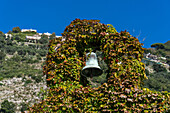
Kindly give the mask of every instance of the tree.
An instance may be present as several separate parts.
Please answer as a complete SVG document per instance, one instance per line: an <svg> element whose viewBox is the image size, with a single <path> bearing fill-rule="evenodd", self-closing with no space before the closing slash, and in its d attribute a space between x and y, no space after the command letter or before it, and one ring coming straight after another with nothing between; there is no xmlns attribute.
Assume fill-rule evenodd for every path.
<svg viewBox="0 0 170 113"><path fill-rule="evenodd" d="M16 51L16 46L7 46L6 48L6 52L11 55L13 55Z"/></svg>
<svg viewBox="0 0 170 113"><path fill-rule="evenodd" d="M9 37L6 41L6 42L8 46L12 46L12 41Z"/></svg>
<svg viewBox="0 0 170 113"><path fill-rule="evenodd" d="M5 37L4 36L0 34L0 43L3 44L5 43Z"/></svg>
<svg viewBox="0 0 170 113"><path fill-rule="evenodd" d="M165 57L166 55L165 51L161 49L160 49L156 51L156 53L160 58L161 56Z"/></svg>
<svg viewBox="0 0 170 113"><path fill-rule="evenodd" d="M18 49L17 51L19 55L26 55L26 50L24 49Z"/></svg>
<svg viewBox="0 0 170 113"><path fill-rule="evenodd" d="M161 71L166 72L167 71L165 67L164 67L160 64L154 63L153 65L153 69L157 72L163 72Z"/></svg>
<svg viewBox="0 0 170 113"><path fill-rule="evenodd" d="M166 46L162 43L154 43L156 44L152 44L151 47L153 47L157 49L164 49L165 47Z"/></svg>
<svg viewBox="0 0 170 113"><path fill-rule="evenodd" d="M165 50L170 51L170 41L166 41L168 42L164 43L165 47Z"/></svg>
<svg viewBox="0 0 170 113"><path fill-rule="evenodd" d="M41 57L46 56L47 52L46 50L37 50L37 51Z"/></svg>
<svg viewBox="0 0 170 113"><path fill-rule="evenodd" d="M1 107L0 112L5 113L15 113L16 108L14 103L12 102L7 101L9 100L4 100L1 105Z"/></svg>
<svg viewBox="0 0 170 113"><path fill-rule="evenodd" d="M169 66L170 64L170 58L168 58L166 62Z"/></svg>
<svg viewBox="0 0 170 113"><path fill-rule="evenodd" d="M170 92L170 73L166 72L155 72L157 73L152 73L148 78L147 80L144 80L144 86L145 88L149 88L153 90L160 91L166 91Z"/></svg>
<svg viewBox="0 0 170 113"><path fill-rule="evenodd" d="M17 33L21 32L21 29L18 27L14 27L12 30L13 33Z"/></svg>
<svg viewBox="0 0 170 113"><path fill-rule="evenodd" d="M4 52L0 51L0 60L3 60L5 58L6 54Z"/></svg>
<svg viewBox="0 0 170 113"><path fill-rule="evenodd" d="M18 35L14 35L13 38L15 40L18 42L24 42L26 40L26 36L23 34L16 34Z"/></svg>
<svg viewBox="0 0 170 113"><path fill-rule="evenodd" d="M35 55L36 53L35 49L29 49L28 52L29 55Z"/></svg>
<svg viewBox="0 0 170 113"><path fill-rule="evenodd" d="M168 42L164 43L164 45L169 46L170 46L170 41L166 41Z"/></svg>
<svg viewBox="0 0 170 113"><path fill-rule="evenodd" d="M8 34L12 34L12 31L10 30L9 29Z"/></svg>
<svg viewBox="0 0 170 113"><path fill-rule="evenodd" d="M0 39L1 37L5 38L5 34L1 31L0 32Z"/></svg>
<svg viewBox="0 0 170 113"><path fill-rule="evenodd" d="M149 70L147 69L145 69L145 72L148 77L149 75Z"/></svg>
<svg viewBox="0 0 170 113"><path fill-rule="evenodd" d="M41 37L42 38L38 41L42 44L47 44L48 42L48 36L43 34Z"/></svg>
<svg viewBox="0 0 170 113"><path fill-rule="evenodd" d="M4 34L1 30L0 33L0 34Z"/></svg>
<svg viewBox="0 0 170 113"><path fill-rule="evenodd" d="M41 75L35 76L36 75L32 75L31 77L34 81L35 80L36 83L38 83L42 81L42 79Z"/></svg>
<svg viewBox="0 0 170 113"><path fill-rule="evenodd" d="M28 109L28 105L24 103L21 103L21 112L23 112L27 110Z"/></svg>
<svg viewBox="0 0 170 113"><path fill-rule="evenodd" d="M20 62L22 58L18 55L15 55L11 58L13 61Z"/></svg>
<svg viewBox="0 0 170 113"><path fill-rule="evenodd" d="M5 34L1 31L0 30L0 35L4 35Z"/></svg>
<svg viewBox="0 0 170 113"><path fill-rule="evenodd" d="M54 39L56 36L55 32L53 32L50 37L50 40Z"/></svg>

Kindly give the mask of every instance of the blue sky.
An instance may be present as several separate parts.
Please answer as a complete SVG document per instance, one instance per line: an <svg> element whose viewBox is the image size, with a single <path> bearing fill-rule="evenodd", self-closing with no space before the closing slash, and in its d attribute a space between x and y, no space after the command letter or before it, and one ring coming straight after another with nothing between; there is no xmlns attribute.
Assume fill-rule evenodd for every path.
<svg viewBox="0 0 170 113"><path fill-rule="evenodd" d="M75 18L86 19L95 19L100 20L101 23L107 24L111 24L115 27L118 32L126 30L130 32L130 34L138 38L141 43L144 43L144 48L149 48L151 44L156 43L164 43L170 40L170 27L169 29L170 23L170 0L62 0L5 0L1 0L1 4L0 9L1 12L0 17L0 31L6 33L14 27L18 26L22 29L27 29L31 28L33 29L37 29L39 33L48 32L53 33L54 31L57 35L61 35L67 25L68 26Z"/></svg>

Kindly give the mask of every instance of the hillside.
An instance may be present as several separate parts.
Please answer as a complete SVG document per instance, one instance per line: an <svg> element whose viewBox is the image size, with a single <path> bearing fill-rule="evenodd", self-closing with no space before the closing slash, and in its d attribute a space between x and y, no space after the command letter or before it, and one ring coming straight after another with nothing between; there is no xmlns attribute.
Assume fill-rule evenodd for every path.
<svg viewBox="0 0 170 113"><path fill-rule="evenodd" d="M151 45L152 48L149 48L145 50L144 58L143 58L142 62L146 63L145 64L146 73L148 77L148 80L145 80L143 86L148 88L152 90L162 91L166 91L170 92L170 59L170 41L168 41L164 44L160 43L156 43Z"/></svg>
<svg viewBox="0 0 170 113"><path fill-rule="evenodd" d="M0 89L0 105L6 100L12 103L16 106L16 110L17 112L26 110L26 106L38 102L45 96L45 93L38 95L41 89L47 90L46 83L46 78L47 77L43 76L42 69L46 59L46 55L48 51L48 41L54 38L57 38L54 33L49 35L50 34L43 34L31 31L24 32L18 31L16 32L10 32L6 34L0 32ZM169 67L170 63L170 41L163 44L163 48L159 48L155 45L154 48L149 48L145 50L144 57L142 61L146 66L146 73L149 79L144 81L144 87L147 87L153 90L164 91L170 91L170 71ZM102 62L102 60L99 60L99 64L103 70L107 71L106 63ZM94 82L103 80L100 78L96 78L92 81L90 81L95 87L101 84L101 82L94 84ZM102 75L106 77L106 72Z"/></svg>
<svg viewBox="0 0 170 113"><path fill-rule="evenodd" d="M32 104L39 101L43 96L38 94L40 91L40 89L47 89L46 84L46 78L43 74L42 69L46 59L46 55L48 51L48 41L56 37L53 32L51 35L47 34L48 35L33 32L29 31L31 32L20 32L16 33L14 32L10 32L5 34L1 32L0 33L0 93L0 105L7 100L15 105L18 112L22 110L27 106L25 104L33 105ZM33 38L28 39L27 36L32 36ZM39 35L40 39L36 39Z"/></svg>

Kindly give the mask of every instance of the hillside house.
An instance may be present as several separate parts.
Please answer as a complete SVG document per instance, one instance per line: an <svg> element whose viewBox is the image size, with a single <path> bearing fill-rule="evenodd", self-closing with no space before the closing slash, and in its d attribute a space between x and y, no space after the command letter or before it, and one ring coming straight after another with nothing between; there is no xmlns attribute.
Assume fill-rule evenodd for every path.
<svg viewBox="0 0 170 113"><path fill-rule="evenodd" d="M49 36L52 34L47 32L45 33L43 34Z"/></svg>
<svg viewBox="0 0 170 113"><path fill-rule="evenodd" d="M48 39L50 35L51 36L53 34L46 32L48 33L45 33L43 34L48 36Z"/></svg>
<svg viewBox="0 0 170 113"><path fill-rule="evenodd" d="M157 60L158 59L156 55L154 55L150 54L149 56L148 54L148 58L155 60Z"/></svg>
<svg viewBox="0 0 170 113"><path fill-rule="evenodd" d="M31 40L37 40L41 39L41 36L37 35L33 35L35 36L26 36L26 39Z"/></svg>
<svg viewBox="0 0 170 113"><path fill-rule="evenodd" d="M12 35L7 33L5 34L6 38L10 37L11 39Z"/></svg>
<svg viewBox="0 0 170 113"><path fill-rule="evenodd" d="M56 36L56 38L62 37L60 36Z"/></svg>
<svg viewBox="0 0 170 113"><path fill-rule="evenodd" d="M37 32L37 30L33 29L22 29L21 32Z"/></svg>

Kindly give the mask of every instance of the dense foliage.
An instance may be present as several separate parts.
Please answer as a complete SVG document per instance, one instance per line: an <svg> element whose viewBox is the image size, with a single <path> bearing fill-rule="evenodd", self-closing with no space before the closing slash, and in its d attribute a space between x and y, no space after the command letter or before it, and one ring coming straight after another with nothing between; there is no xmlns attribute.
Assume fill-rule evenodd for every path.
<svg viewBox="0 0 170 113"><path fill-rule="evenodd" d="M15 113L15 108L16 110L15 104L12 102L7 101L9 100L4 100L1 105L1 107L0 112L3 113Z"/></svg>
<svg viewBox="0 0 170 113"><path fill-rule="evenodd" d="M164 44L160 43L154 43L156 44L152 44L151 47L155 47L157 49L164 49L165 48Z"/></svg>
<svg viewBox="0 0 170 113"><path fill-rule="evenodd" d="M146 53L150 52L151 53L156 54L154 55L159 55L159 54L163 56L163 57L167 57L170 56L170 41L167 41L167 42L163 44L164 43L155 43L150 46L153 48L147 49ZM152 49L154 48L157 50Z"/></svg>
<svg viewBox="0 0 170 113"><path fill-rule="evenodd" d="M21 106L21 112L23 112L27 110L28 109L28 105L24 103L21 103L22 108Z"/></svg>
<svg viewBox="0 0 170 113"><path fill-rule="evenodd" d="M150 74L147 81L146 79L144 82L144 87L146 87L152 90L159 91L166 91L170 92L170 72L165 72L161 71L163 72L158 72Z"/></svg>
<svg viewBox="0 0 170 113"><path fill-rule="evenodd" d="M18 27L14 27L12 30L13 33L17 33L21 32L21 29Z"/></svg>
<svg viewBox="0 0 170 113"><path fill-rule="evenodd" d="M163 93L151 91L145 88L143 89L141 86L142 81L147 78L145 74L145 70L144 63L141 62L143 55L144 50L141 45L142 45L137 38L131 36L128 32L124 31L119 33L110 25L101 24L98 20L84 20L76 19L67 27L62 35L66 40L61 42L62 37L55 39L51 40L49 46L49 51L47 57L46 64L44 67L44 72L47 76L47 85L51 88L46 98L41 102L37 104L30 108L30 112L88 112L92 111L113 112L156 112L160 112L167 111L169 108L170 100L168 92L163 92ZM104 54L103 59L108 66L107 78L106 76L107 81L97 88L92 88L88 83L87 79L83 77L80 73L82 69L85 65L86 53L93 50L99 50ZM56 50L57 46L61 47Z"/></svg>

